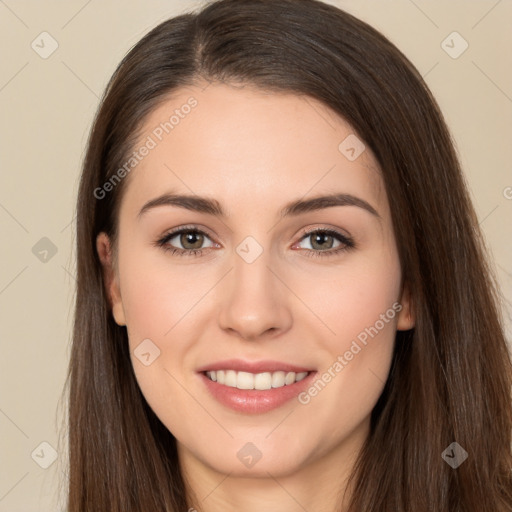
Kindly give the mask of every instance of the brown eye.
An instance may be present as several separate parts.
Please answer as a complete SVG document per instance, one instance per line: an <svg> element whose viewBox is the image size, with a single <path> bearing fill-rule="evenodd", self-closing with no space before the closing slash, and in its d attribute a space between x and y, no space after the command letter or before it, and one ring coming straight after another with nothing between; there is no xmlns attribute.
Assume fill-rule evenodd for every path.
<svg viewBox="0 0 512 512"><path fill-rule="evenodd" d="M304 232L300 242L297 244L299 248L306 249L308 256L332 256L345 251L355 248L356 246L355 242L350 238L343 234L331 229L317 229L309 232ZM302 242L307 241L310 243L305 247L300 247Z"/></svg>
<svg viewBox="0 0 512 512"><path fill-rule="evenodd" d="M317 249L324 250L333 248L334 242L334 237L324 232L318 232L309 235L311 243L312 248Z"/></svg>
<svg viewBox="0 0 512 512"><path fill-rule="evenodd" d="M208 249L217 246L217 244L211 241L210 237L200 229L189 227L183 227L165 235L164 237L156 242L157 246L161 247L166 251L170 251L174 254L181 255L193 255L197 256L201 254L204 249ZM208 241L210 245L203 245Z"/></svg>
<svg viewBox="0 0 512 512"><path fill-rule="evenodd" d="M201 247L204 242L204 235L196 231L189 231L183 233L179 235L181 244L184 249L197 249L201 248Z"/></svg>

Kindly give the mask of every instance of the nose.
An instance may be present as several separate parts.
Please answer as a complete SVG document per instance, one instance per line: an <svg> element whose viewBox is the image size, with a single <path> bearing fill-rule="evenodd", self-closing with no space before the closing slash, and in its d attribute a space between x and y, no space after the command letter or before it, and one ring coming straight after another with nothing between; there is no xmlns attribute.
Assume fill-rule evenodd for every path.
<svg viewBox="0 0 512 512"><path fill-rule="evenodd" d="M272 265L268 251L264 251L254 262L249 263L234 252L233 259L233 270L227 275L227 280L224 284L221 309L219 315L219 324L222 329L245 340L254 341L277 336L288 330L292 324L292 316L290 308L290 292L280 279L275 275L280 273Z"/></svg>

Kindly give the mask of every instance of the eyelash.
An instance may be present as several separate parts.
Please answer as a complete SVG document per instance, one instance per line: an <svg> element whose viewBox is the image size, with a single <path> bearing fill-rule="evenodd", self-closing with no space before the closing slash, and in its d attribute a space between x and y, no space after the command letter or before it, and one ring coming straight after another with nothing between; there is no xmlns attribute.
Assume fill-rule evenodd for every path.
<svg viewBox="0 0 512 512"><path fill-rule="evenodd" d="M310 231L305 230L301 234L300 241L316 233L320 233L332 236L342 243L343 245L335 249L322 251L317 251L310 249L306 249L308 257L326 257L333 256L338 254L355 248L356 244L352 239L334 230L325 228L318 228ZM186 250L173 247L168 245L167 242L178 235L185 233L198 233L210 238L208 234L194 226L185 226L170 232L162 238L155 242L155 246L162 248L165 252L170 251L172 255L183 256L194 256L198 257L202 255L204 249L196 249Z"/></svg>

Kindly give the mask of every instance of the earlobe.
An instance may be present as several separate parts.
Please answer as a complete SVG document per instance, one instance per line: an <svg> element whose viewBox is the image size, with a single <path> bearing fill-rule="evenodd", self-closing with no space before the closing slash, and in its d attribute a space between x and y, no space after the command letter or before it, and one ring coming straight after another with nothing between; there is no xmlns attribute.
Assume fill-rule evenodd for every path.
<svg viewBox="0 0 512 512"><path fill-rule="evenodd" d="M406 283L403 288L402 295L400 301L401 308L397 316L397 330L401 330L405 331L413 328L415 324L415 320L413 299L408 285Z"/></svg>
<svg viewBox="0 0 512 512"><path fill-rule="evenodd" d="M99 258L101 262L103 270L103 279L105 288L114 319L117 324L121 326L126 325L125 317L118 280L114 267L112 259L112 250L109 237L106 233L102 232L98 234L96 241L96 246Z"/></svg>

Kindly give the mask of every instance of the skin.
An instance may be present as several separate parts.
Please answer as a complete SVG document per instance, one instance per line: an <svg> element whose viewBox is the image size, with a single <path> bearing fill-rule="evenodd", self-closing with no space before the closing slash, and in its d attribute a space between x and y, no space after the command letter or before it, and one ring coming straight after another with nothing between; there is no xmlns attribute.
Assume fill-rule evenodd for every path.
<svg viewBox="0 0 512 512"><path fill-rule="evenodd" d="M113 264L112 248L105 232L98 235L97 244L114 317L118 325L126 325L135 376L149 405L177 439L181 467L187 478L192 508L207 511L335 511L352 465L369 431L370 414L381 393L390 368L396 330L411 329L414 320L407 287L402 287L401 272L388 203L378 165L368 146L356 160L350 162L337 147L354 130L334 112L314 99L286 93L265 92L254 88L215 83L179 89L147 117L141 141L192 95L199 103L130 173L120 208L117 266ZM277 360L317 369L321 376L366 328L372 325L398 301L402 308L309 403L303 405L294 399L265 414L246 414L231 410L213 399L196 372L200 366L224 359ZM335 192L349 193L372 204L380 218L357 206L336 206L281 219L278 212L289 202ZM146 202L168 191L215 198L226 211L225 219L168 205L149 209L139 220L137 215ZM154 244L172 229L191 224L206 232L201 256L175 256ZM343 243L327 236L323 247L315 245L315 238L301 233L327 227L354 238L356 248L325 256ZM146 367L132 351L148 337L160 350L160 356ZM264 252L250 264L235 251L247 236L253 236ZM247 442L253 442L263 456L249 469L236 456ZM192 246L178 236L166 243L184 251ZM308 253L324 251L324 257L308 257Z"/></svg>

